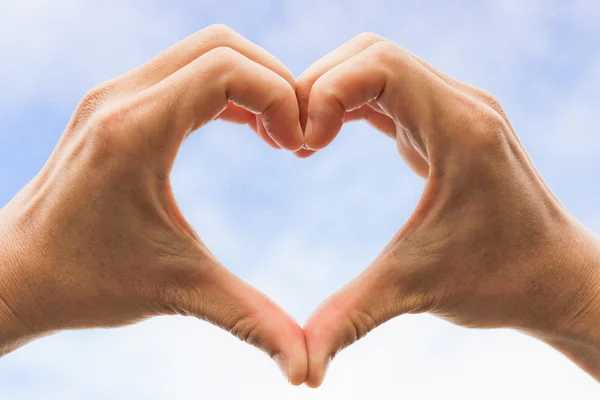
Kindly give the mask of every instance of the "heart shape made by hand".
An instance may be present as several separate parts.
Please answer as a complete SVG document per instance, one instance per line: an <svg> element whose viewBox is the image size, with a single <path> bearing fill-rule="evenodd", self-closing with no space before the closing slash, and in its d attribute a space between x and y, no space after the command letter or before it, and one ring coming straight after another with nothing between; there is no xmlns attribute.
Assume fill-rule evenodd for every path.
<svg viewBox="0 0 600 400"><path fill-rule="evenodd" d="M532 333L561 331L551 316L561 309L568 309L566 321L575 319L574 304L578 304L576 294L566 295L550 282L560 280L575 288L578 280L568 276L569 272L546 268L553 262L543 255L556 246L564 249L563 229L578 231L570 236L582 238L581 230L569 223L564 208L548 187L531 161L499 102L486 92L445 75L418 57L379 35L365 33L346 43L308 68L295 82L304 139L303 147L294 153L300 157L307 157L330 144L346 121L364 120L396 142L398 152L415 173L428 180L422 197L412 216L368 268L345 287L325 301L313 314L304 327L308 358L307 385L314 387L320 386L330 361L337 353L389 319L407 313L430 312L463 326L484 328L511 327ZM593 248L593 240L585 234L582 248ZM258 117L258 133L273 146L261 125ZM536 285L543 285L548 292L540 293ZM594 292L589 286L584 292Z"/></svg>
<svg viewBox="0 0 600 400"><path fill-rule="evenodd" d="M407 313L430 312L467 327L514 327L530 333L560 332L582 314L579 304L593 292L589 269L554 268L569 257L586 252L593 241L571 218L537 172L500 105L490 94L446 76L406 50L377 34L362 34L313 64L297 79L271 55L224 26L213 26L194 34L137 69L90 91L80 104L52 156L40 174L2 210L22 240L13 240L15 276L25 277L13 290L1 288L5 298L13 299L11 308L31 337L60 329L125 325L154 315L178 313L206 319L265 351L278 363L292 384L321 385L327 366L336 353L389 319ZM268 298L227 270L209 251L179 211L171 189L170 174L176 154L186 136L215 118L249 125L268 145L293 151L300 157L307 157L330 144L345 122L363 119L394 140L401 156L427 183L414 213L378 256L359 276L324 302L302 328ZM17 293L32 293L35 298L24 298Z"/></svg>

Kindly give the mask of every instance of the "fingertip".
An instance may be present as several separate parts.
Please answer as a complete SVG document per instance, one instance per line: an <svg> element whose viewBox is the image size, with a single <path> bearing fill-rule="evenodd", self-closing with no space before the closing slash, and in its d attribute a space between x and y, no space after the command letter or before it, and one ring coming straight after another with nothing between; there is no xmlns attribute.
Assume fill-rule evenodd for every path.
<svg viewBox="0 0 600 400"><path fill-rule="evenodd" d="M288 336L288 340L290 340L289 357L291 357L290 372L288 380L290 384L297 386L302 385L306 380L308 376L308 353L306 349L306 342L304 332L298 324L292 333Z"/></svg>
<svg viewBox="0 0 600 400"><path fill-rule="evenodd" d="M269 341L269 348L264 349L271 357L288 383L295 386L301 385L306 381L308 373L308 353L306 349L306 343L304 331L287 313L283 312L284 318L278 323L272 320L265 323L268 331L264 337ZM265 315L266 319L270 317Z"/></svg>
<svg viewBox="0 0 600 400"><path fill-rule="evenodd" d="M323 362L318 368L314 368L310 371L306 381L305 385L310 388L315 389L319 388L323 383L325 379L325 373L327 366Z"/></svg>
<svg viewBox="0 0 600 400"><path fill-rule="evenodd" d="M306 350L306 345L304 333L301 327L290 319L285 319L274 325L274 321L265 322L265 326L266 330L262 336L265 341L266 348L262 349L272 356L271 357L288 383L295 386L305 383L308 375L308 354Z"/></svg>
<svg viewBox="0 0 600 400"><path fill-rule="evenodd" d="M269 298L224 268L216 269L211 281L212 285L210 294L203 290L202 297L209 296L212 301L198 303L208 306L194 313L224 328L237 337L265 352L280 368L289 382L294 385L300 385L306 380L308 369L308 358L304 331L296 321ZM224 314L223 310L230 310Z"/></svg>
<svg viewBox="0 0 600 400"><path fill-rule="evenodd" d="M343 349L365 336L368 332L375 328L381 320L379 315L372 312L371 308L380 309L379 304L389 304L375 300L381 293L380 288L375 286L375 277L363 275L353 281L347 286L324 301L310 317L304 326L304 333L306 340L306 346L308 354L308 375L306 385L312 388L317 388L324 382L325 375L334 355L338 354Z"/></svg>
<svg viewBox="0 0 600 400"><path fill-rule="evenodd" d="M307 158L315 154L316 152L316 151L304 148L302 148L294 152L294 155L298 157L299 158Z"/></svg>
<svg viewBox="0 0 600 400"><path fill-rule="evenodd" d="M329 118L325 119L312 117L308 117L304 138L304 147L309 150L315 150L313 151L321 150L329 145L335 138L341 129L343 121L343 119Z"/></svg>
<svg viewBox="0 0 600 400"><path fill-rule="evenodd" d="M309 373L306 380L305 384L307 387L315 389L320 387L323 383L330 365L333 357L329 356L321 360L318 360L318 362L309 364Z"/></svg>
<svg viewBox="0 0 600 400"><path fill-rule="evenodd" d="M271 147L275 149L281 149L281 148L271 137L268 133L264 125L262 117L260 115L256 115L256 131L260 138Z"/></svg>
<svg viewBox="0 0 600 400"><path fill-rule="evenodd" d="M288 144L287 142L285 146L282 145L282 147L290 151L295 152L302 149L304 145L304 137L299 121L296 129L294 129L290 142Z"/></svg>
<svg viewBox="0 0 600 400"><path fill-rule="evenodd" d="M306 347L308 354L308 372L305 384L310 388L317 388L321 386L324 380L328 368L332 360L332 353L331 346L335 346L335 337L340 333L333 327L338 324L329 325L329 322L323 323L323 317L318 310L307 322L304 327L304 332L306 340ZM326 321L331 321L328 316Z"/></svg>
<svg viewBox="0 0 600 400"><path fill-rule="evenodd" d="M275 144L281 148L294 152L301 149L304 143L304 137L301 130L299 121L296 122L296 126L292 128L287 128L275 126L270 126L263 117L263 128L266 136L270 137Z"/></svg>
<svg viewBox="0 0 600 400"><path fill-rule="evenodd" d="M293 131L292 138L293 138L292 142L293 146L288 150L295 151L293 152L300 150L304 147L305 138L303 129L302 129L300 121L298 116L295 127Z"/></svg>
<svg viewBox="0 0 600 400"><path fill-rule="evenodd" d="M315 138L314 140L315 132L315 124L312 119L312 118L309 117L306 123L305 136L305 143L304 145L306 149L311 150L318 150L319 148L315 146Z"/></svg>
<svg viewBox="0 0 600 400"><path fill-rule="evenodd" d="M288 150L292 152L296 152L302 149L303 145L302 140L299 141L295 140L293 141L288 142L290 143L282 143L280 142L278 143L281 149L282 148Z"/></svg>

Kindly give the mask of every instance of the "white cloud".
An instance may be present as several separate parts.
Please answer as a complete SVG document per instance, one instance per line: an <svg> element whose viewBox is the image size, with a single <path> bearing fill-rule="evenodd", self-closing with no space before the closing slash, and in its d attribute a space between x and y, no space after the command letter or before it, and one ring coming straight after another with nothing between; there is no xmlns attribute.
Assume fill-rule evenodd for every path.
<svg viewBox="0 0 600 400"><path fill-rule="evenodd" d="M557 98L553 103L555 115L536 128L540 131L537 137L544 142L549 152L562 161L580 163L587 159L597 159L600 149L600 143L597 126L597 114L600 109L600 101L598 94L600 87L600 53L583 68L583 73L575 81L573 87Z"/></svg>
<svg viewBox="0 0 600 400"><path fill-rule="evenodd" d="M217 329L192 319L162 318L119 330L65 333L36 342L0 360L0 399L140 398L323 399L403 398L414 399L597 398L600 393L596 383L555 351L530 338L506 331L468 331L427 316L405 316L384 326L336 358L323 389L290 388L267 357ZM218 257L234 271L275 299L302 323L317 304L365 267L411 212L424 184L403 166L388 139L360 124L347 126L333 145L312 159L296 160L286 153L269 149L244 128L216 123L197 133L184 147L173 174L175 192L185 214ZM449 73L491 89L497 89L525 128L532 125L525 99L539 99L555 112L547 117L549 147L535 146L538 152L551 160L555 151L568 158L599 146L591 124L598 108L594 96L599 70L591 65L574 71L589 71L560 91L572 106L563 107L536 93L526 94L518 81L546 85L544 94L557 92L561 82L537 80L531 66L558 54L555 21L577 25L580 32L595 32L599 6L582 0L567 8L556 2L499 1L478 5L377 1L366 7L364 1L353 0L345 2L283 1L236 2L223 8L208 4L188 5L211 16L198 21L198 27L227 19L274 53L298 73L311 62L361 31L377 31L401 43ZM169 3L46 1L1 2L0 7L0 39L0 54L6 55L0 65L0 110L28 109L38 102L55 102L53 109L71 109L78 96L93 84L130 69L193 30L184 23L187 8ZM577 120L579 147L561 143L562 133ZM229 10L240 12L234 19Z"/></svg>
<svg viewBox="0 0 600 400"><path fill-rule="evenodd" d="M168 8L160 11L156 6L144 7L140 3L111 0L99 2L82 2L74 0L63 0L58 2L41 0L26 0L22 1L3 1L0 5L0 52L3 56L0 65L0 91L11 96L0 96L0 106L5 112L25 106L33 100L42 103L69 105L92 86L134 68L167 46L182 38L183 31Z"/></svg>

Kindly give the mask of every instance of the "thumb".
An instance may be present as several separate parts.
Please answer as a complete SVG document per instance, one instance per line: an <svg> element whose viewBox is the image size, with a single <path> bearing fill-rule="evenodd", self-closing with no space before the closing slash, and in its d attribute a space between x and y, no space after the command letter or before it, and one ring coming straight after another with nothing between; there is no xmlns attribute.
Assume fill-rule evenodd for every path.
<svg viewBox="0 0 600 400"><path fill-rule="evenodd" d="M398 281L397 274L390 264L376 262L364 271L346 286L323 302L308 320L304 327L308 357L308 372L306 384L310 387L316 388L321 385L330 362L341 350L355 342L377 327L390 319L407 312L415 310L417 302L407 296Z"/></svg>
<svg viewBox="0 0 600 400"><path fill-rule="evenodd" d="M226 330L242 340L266 352L276 363L288 381L294 385L299 385L305 382L307 371L307 358L304 334L297 322L266 296L228 270L217 261L211 260L209 268L202 267L203 275L196 284L187 285L185 302L177 306L178 312L198 317Z"/></svg>

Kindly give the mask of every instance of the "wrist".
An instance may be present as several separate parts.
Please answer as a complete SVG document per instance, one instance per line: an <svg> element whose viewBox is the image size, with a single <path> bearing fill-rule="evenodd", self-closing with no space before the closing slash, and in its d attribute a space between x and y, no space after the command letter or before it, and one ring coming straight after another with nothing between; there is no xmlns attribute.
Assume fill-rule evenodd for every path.
<svg viewBox="0 0 600 400"><path fill-rule="evenodd" d="M22 274L19 272L23 268L22 261L19 260L18 253L11 244L10 235L6 234L7 225L2 220L2 215L0 212L0 357L32 340L37 336L31 328L26 315L23 312L23 306L26 299L21 299L16 296L25 292L22 285L19 285L19 278Z"/></svg>
<svg viewBox="0 0 600 400"><path fill-rule="evenodd" d="M8 304L4 297L0 298L0 357L10 352L34 339L34 336L24 323L21 321Z"/></svg>
<svg viewBox="0 0 600 400"><path fill-rule="evenodd" d="M598 380L600 380L600 241L598 237L576 223L561 236L574 239L565 246L556 247L564 250L557 253L554 263L553 268L562 271L549 291L548 303L550 307L540 314L535 323L523 330L527 333L537 337L558 350L568 357Z"/></svg>

